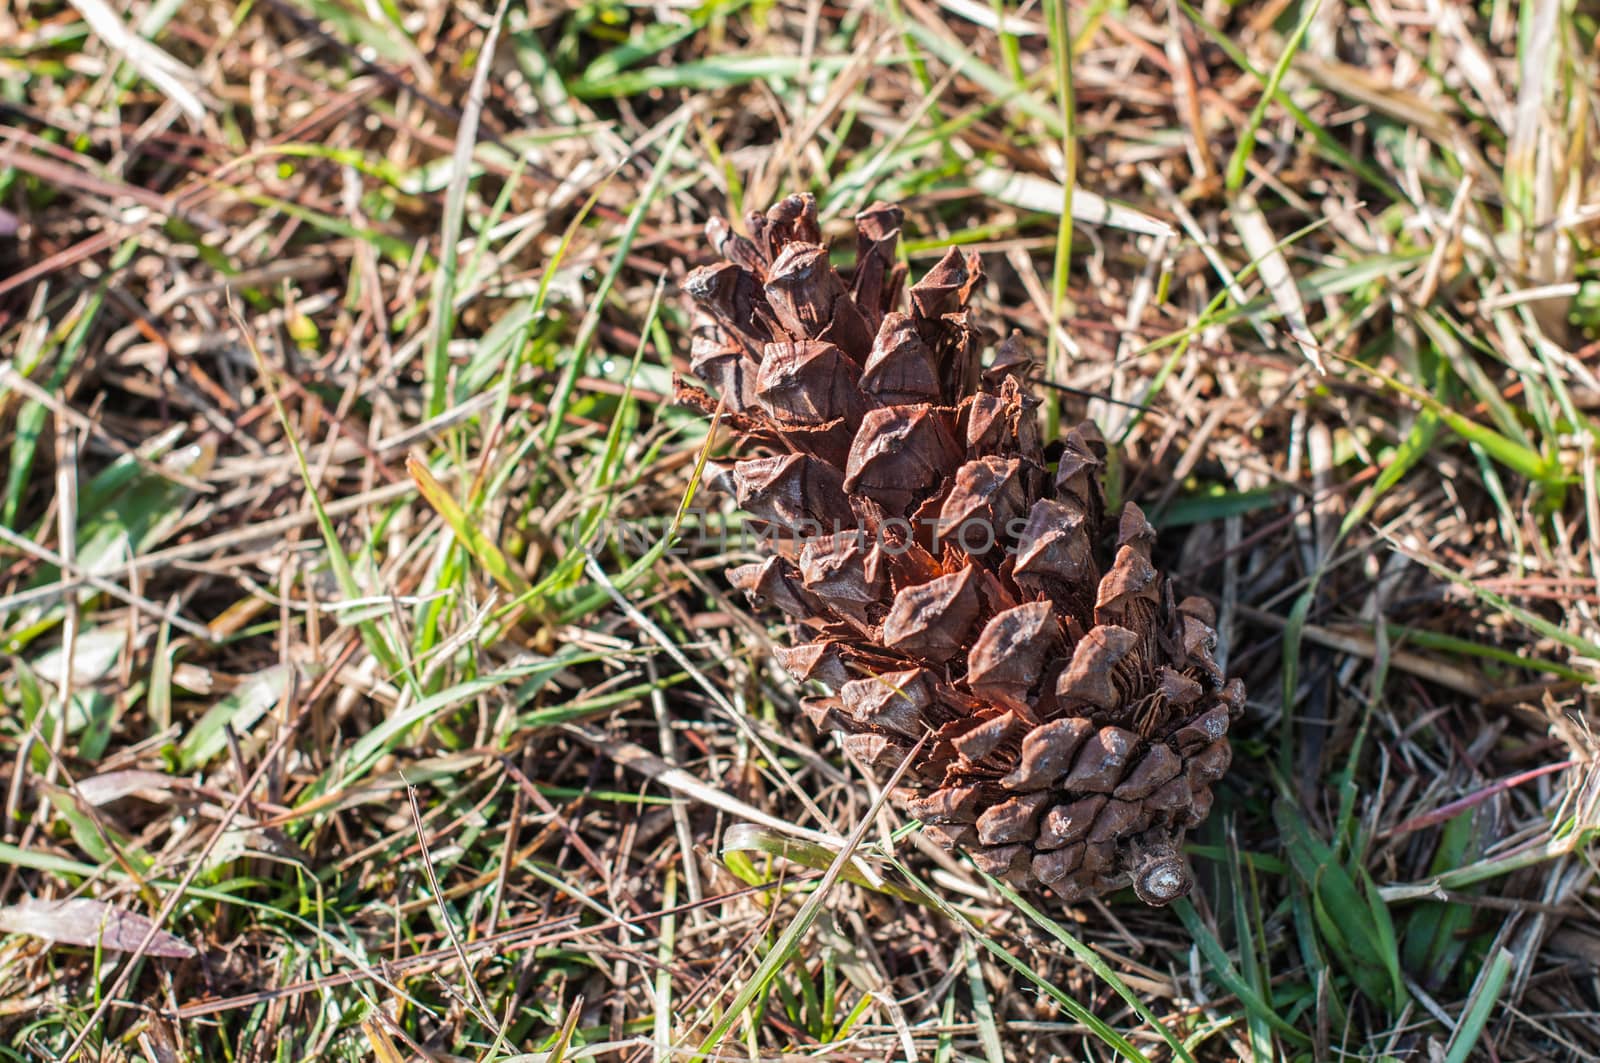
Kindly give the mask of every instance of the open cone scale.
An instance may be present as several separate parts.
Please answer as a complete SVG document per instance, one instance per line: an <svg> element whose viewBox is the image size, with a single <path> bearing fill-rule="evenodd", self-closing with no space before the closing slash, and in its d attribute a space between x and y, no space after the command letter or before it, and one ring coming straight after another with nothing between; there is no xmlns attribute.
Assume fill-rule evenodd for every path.
<svg viewBox="0 0 1600 1063"><path fill-rule="evenodd" d="M1016 887L1046 886L1069 902L1130 885L1147 904L1169 904L1192 887L1180 850L1184 832L1204 819L1231 755L1226 732L1245 700L1239 680L1226 680L1213 657L1215 613L1203 598L1178 601L1151 562L1155 531L1135 504L1107 516L1100 483L1106 447L1092 424L1074 429L1046 455L1027 378L1030 362L1019 336L1001 342L986 366L969 302L982 277L979 257L953 249L901 299L906 270L895 259L902 212L880 202L858 216L855 265L846 275L831 266L811 196L793 196L747 219L748 237L717 219L707 233L722 262L692 271L683 284L698 308L690 369L717 392L740 458L722 480L767 531L768 559L730 571L734 585L787 613L798 641L780 652L787 671L830 692L802 703L817 728L844 733L845 748L875 767L895 766L926 736L897 798L933 835ZM712 413L719 403L701 388L680 382L679 398Z"/></svg>

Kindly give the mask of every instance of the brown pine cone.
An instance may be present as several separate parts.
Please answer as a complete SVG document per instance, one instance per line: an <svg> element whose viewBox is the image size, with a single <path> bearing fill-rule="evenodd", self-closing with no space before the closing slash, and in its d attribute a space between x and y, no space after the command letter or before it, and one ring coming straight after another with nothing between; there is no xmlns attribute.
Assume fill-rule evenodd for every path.
<svg viewBox="0 0 1600 1063"><path fill-rule="evenodd" d="M802 703L818 728L843 732L846 748L873 766L893 767L928 733L899 798L931 835L970 854L979 867L1021 888L1044 884L1069 902L1129 885L1150 905L1169 904L1192 887L1180 850L1184 831L1203 820L1230 759L1227 728L1243 707L1243 685L1226 679L1213 658L1215 611L1198 597L1174 604L1170 586L1151 565L1155 531L1132 502L1109 528L1099 480L1106 447L1092 424L1068 432L1054 467L1046 461L1027 375L1030 362L1017 336L1002 342L985 368L968 301L982 277L979 257L952 249L899 303L906 270L895 261L902 212L880 203L857 216L856 263L848 277L831 267L811 196L794 196L747 220L748 238L713 220L707 235L724 262L692 271L683 285L699 308L690 361L695 376L717 390L741 455L729 477L740 504L759 523L770 557L728 573L734 585L786 612L803 643L780 652L797 681L818 683L831 693ZM679 398L711 413L718 406L705 391L679 382Z"/></svg>

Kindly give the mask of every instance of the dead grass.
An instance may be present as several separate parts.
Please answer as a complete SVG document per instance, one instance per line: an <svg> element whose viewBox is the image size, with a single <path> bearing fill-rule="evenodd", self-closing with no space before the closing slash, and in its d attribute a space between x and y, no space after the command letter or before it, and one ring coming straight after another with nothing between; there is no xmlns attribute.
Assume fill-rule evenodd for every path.
<svg viewBox="0 0 1600 1063"><path fill-rule="evenodd" d="M1591 731L1600 671L1600 169L1595 16L1555 3L1072 3L1063 34L1055 7L974 2L402 7L280 0L240 6L20 2L0 12L0 611L5 653L0 675L0 1054L18 1060L742 1058L1583 1060L1600 1053L1593 848L1600 792ZM767 660L768 629L729 597L720 572L743 548L700 531L737 522L694 493L707 425L665 400L688 347L677 278L701 260L700 226L805 189L835 224L876 197L905 201L914 271L955 241L985 252L989 324L1025 330L1047 352L1052 424L1092 415L1121 447L1110 490L1147 506L1180 589L1218 601L1229 668L1251 691L1232 774L1190 852L1203 886L1168 913L1117 902L1067 911L1005 893L909 830L871 781L795 718L793 686Z"/></svg>

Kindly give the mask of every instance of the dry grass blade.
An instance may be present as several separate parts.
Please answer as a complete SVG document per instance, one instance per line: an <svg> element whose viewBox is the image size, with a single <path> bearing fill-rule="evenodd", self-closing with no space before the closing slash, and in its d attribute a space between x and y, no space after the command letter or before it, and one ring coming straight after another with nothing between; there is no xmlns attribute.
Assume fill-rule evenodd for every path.
<svg viewBox="0 0 1600 1063"><path fill-rule="evenodd" d="M117 54L125 58L136 72L158 88L193 122L199 123L206 109L196 93L195 74L164 50L146 40L131 29L113 9L101 0L71 0L72 6L78 10L95 33Z"/></svg>
<svg viewBox="0 0 1600 1063"><path fill-rule="evenodd" d="M1270 230L1253 195L1242 191L1234 195L1230 204L1234 225L1262 281L1275 303L1287 330L1305 358L1319 374L1327 374L1316 339L1311 332L1297 283L1287 264L1282 247Z"/></svg>

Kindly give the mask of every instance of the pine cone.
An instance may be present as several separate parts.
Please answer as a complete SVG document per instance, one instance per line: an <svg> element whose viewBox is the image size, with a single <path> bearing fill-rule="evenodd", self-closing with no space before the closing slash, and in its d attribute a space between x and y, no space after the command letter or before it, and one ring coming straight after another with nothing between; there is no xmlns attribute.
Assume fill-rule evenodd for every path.
<svg viewBox="0 0 1600 1063"><path fill-rule="evenodd" d="M692 271L683 285L697 306L690 368L721 395L722 420L735 432L741 456L728 478L741 506L755 518L771 556L728 573L734 585L786 612L803 643L780 651L795 679L830 690L801 706L819 729L843 732L846 749L870 764L892 768L928 735L897 796L928 832L1017 887L1047 886L1069 902L1129 885L1150 905L1169 904L1192 886L1179 849L1185 830L1203 820L1230 760L1227 727L1243 706L1243 687L1225 679L1213 656L1215 614L1202 598L1178 602L1151 562L1155 531L1132 502L1109 528L1099 481L1106 447L1092 424L1068 432L1055 462L1047 463L1027 378L1030 361L1018 336L1004 340L986 368L967 301L982 279L979 257L952 249L909 293L908 312L897 311L905 272L894 256L902 217L898 207L878 203L857 217L856 263L848 279L830 265L811 196L794 196L747 219L748 238L713 220L707 235L724 262ZM679 381L678 398L710 413L719 407L706 392Z"/></svg>

